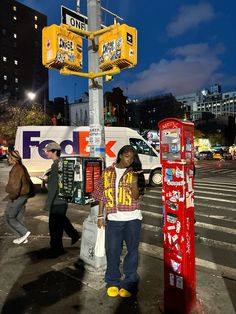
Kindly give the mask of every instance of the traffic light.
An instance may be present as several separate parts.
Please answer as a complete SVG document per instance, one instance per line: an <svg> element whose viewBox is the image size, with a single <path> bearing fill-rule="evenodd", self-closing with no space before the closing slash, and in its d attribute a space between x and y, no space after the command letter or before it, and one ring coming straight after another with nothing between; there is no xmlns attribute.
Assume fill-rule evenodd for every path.
<svg viewBox="0 0 236 314"><path fill-rule="evenodd" d="M55 24L43 28L42 37L42 62L45 67L53 68L59 70L65 66L69 69L76 71L80 71L82 67L82 38L78 35L74 33L69 31L61 26Z"/></svg>
<svg viewBox="0 0 236 314"><path fill-rule="evenodd" d="M121 25L117 23L113 29L101 35L100 36L98 41L99 47L98 51L99 57L99 67L103 70L110 70L114 67L118 67L121 69L129 68L135 66L137 63L137 31L136 29L125 24Z"/></svg>

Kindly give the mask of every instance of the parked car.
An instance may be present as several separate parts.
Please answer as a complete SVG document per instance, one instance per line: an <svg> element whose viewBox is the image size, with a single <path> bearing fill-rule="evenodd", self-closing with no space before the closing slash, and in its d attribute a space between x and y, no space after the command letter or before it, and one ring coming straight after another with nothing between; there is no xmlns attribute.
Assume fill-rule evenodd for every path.
<svg viewBox="0 0 236 314"><path fill-rule="evenodd" d="M229 153L228 149L222 149L224 148L220 149L218 151L218 149L213 151L213 159L221 160L222 159L228 160L232 159L232 157L231 153Z"/></svg>
<svg viewBox="0 0 236 314"><path fill-rule="evenodd" d="M200 153L199 151L198 158L200 160L209 160L213 159L213 155L212 151L201 151Z"/></svg>
<svg viewBox="0 0 236 314"><path fill-rule="evenodd" d="M221 159L223 158L223 149L222 151L218 150L214 150L213 153L213 159L218 159L216 160Z"/></svg>
<svg viewBox="0 0 236 314"><path fill-rule="evenodd" d="M227 150L226 149L223 153L223 158L227 160L231 160L232 158L232 154Z"/></svg>

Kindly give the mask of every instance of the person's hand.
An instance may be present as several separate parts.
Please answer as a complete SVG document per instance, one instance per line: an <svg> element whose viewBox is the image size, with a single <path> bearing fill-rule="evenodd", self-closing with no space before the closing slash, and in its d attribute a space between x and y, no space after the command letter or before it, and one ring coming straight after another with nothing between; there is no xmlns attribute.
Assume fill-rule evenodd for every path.
<svg viewBox="0 0 236 314"><path fill-rule="evenodd" d="M97 226L98 228L105 227L105 222L103 217L99 217L97 221Z"/></svg>
<svg viewBox="0 0 236 314"><path fill-rule="evenodd" d="M49 176L45 175L41 177L42 180L47 183L48 181L48 177Z"/></svg>

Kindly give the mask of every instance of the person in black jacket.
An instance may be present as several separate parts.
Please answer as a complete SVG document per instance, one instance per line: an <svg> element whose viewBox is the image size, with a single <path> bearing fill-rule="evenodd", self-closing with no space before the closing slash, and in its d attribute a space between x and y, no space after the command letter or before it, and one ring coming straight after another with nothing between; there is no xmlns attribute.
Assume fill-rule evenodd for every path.
<svg viewBox="0 0 236 314"><path fill-rule="evenodd" d="M44 209L49 211L49 220L50 242L51 247L48 252L48 258L55 258L65 253L62 240L63 234L63 229L71 239L71 243L72 245L77 242L80 236L77 230L75 229L66 215L68 205L66 201L59 198L58 173L58 164L60 159L61 149L60 145L55 142L50 142L45 148L44 150L48 158L52 159L53 163L51 167L51 172L49 177L44 177L43 179L48 182L48 197L47 197Z"/></svg>

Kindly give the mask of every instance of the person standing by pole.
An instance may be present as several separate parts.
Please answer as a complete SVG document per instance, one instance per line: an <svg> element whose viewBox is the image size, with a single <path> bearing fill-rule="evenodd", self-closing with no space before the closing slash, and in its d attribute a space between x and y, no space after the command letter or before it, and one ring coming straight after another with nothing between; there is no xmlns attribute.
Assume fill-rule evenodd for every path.
<svg viewBox="0 0 236 314"><path fill-rule="evenodd" d="M140 236L142 215L140 209L139 202L139 198L144 192L144 186L145 182L141 167L141 163L135 150L129 145L124 145L117 154L117 159L116 163L105 169L100 180L97 185L93 194L94 199L99 202L99 211L97 224L98 228L104 227L104 209L106 210L108 222L106 228L106 247L107 267L105 276L105 280L107 285L107 295L111 297L121 296L122 297L128 297L137 292L139 277L137 273L138 261L138 249ZM126 243L127 251L124 261L123 269L125 277L123 280L121 279L120 264L120 258L123 247L123 241Z"/></svg>
<svg viewBox="0 0 236 314"><path fill-rule="evenodd" d="M68 205L66 201L59 198L58 173L58 164L60 159L61 149L60 145L55 142L51 142L47 144L44 150L48 158L53 160L53 163L51 167L51 172L49 177L45 176L43 179L48 182L48 197L47 197L44 209L49 211L49 220L50 242L51 247L48 251L47 258L56 258L65 253L62 240L63 236L63 229L71 239L71 243L72 245L76 243L80 237L78 231L75 229L66 215Z"/></svg>

